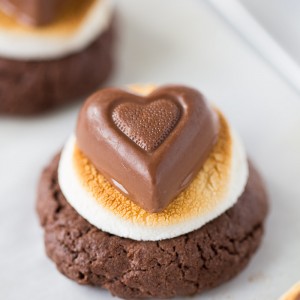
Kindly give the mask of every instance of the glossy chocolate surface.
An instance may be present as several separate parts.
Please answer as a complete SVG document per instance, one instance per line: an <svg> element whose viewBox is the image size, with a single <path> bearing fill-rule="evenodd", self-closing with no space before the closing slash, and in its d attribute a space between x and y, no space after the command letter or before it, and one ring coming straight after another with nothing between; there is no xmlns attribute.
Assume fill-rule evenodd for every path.
<svg viewBox="0 0 300 300"><path fill-rule="evenodd" d="M0 8L5 12L16 17L20 22L31 25L38 26L44 25L54 21L57 16L59 12L60 7L67 1L65 0L0 0Z"/></svg>
<svg viewBox="0 0 300 300"><path fill-rule="evenodd" d="M119 89L104 89L91 96L85 103L80 112L76 131L78 147L103 175L122 193L141 207L150 212L160 212L191 182L202 166L215 143L218 135L218 120L216 114L198 91L184 86L164 86L156 90L146 97L138 96Z"/></svg>

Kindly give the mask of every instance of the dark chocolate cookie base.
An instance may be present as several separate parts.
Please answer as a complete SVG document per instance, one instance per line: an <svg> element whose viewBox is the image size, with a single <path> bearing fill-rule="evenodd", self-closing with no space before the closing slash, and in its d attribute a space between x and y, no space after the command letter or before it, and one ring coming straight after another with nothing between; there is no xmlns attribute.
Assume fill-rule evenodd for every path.
<svg viewBox="0 0 300 300"><path fill-rule="evenodd" d="M108 29L104 32L90 45L85 49L80 52L58 59L51 60L31 61L25 61L0 58L0 114L15 115L32 115L46 111L71 102L77 101L82 97L86 96L95 91L107 78L111 73L113 65L114 32L115 22L114 18Z"/></svg>
<svg viewBox="0 0 300 300"><path fill-rule="evenodd" d="M256 170L251 165L249 181L243 194L235 205L219 217L198 230L172 239L154 242L144 242L131 240L106 233L96 228L80 216L66 201L60 189L57 179L57 171L59 156L56 156L49 166L43 171L38 192L37 209L41 223L45 231L45 245L48 256L56 263L57 267L63 274L81 284L88 284L106 288L114 295L127 299L148 298L152 297L161 298L193 295L214 287L230 279L236 275L245 267L260 244L263 233L263 224L267 213L268 205L266 193L260 177Z"/></svg>

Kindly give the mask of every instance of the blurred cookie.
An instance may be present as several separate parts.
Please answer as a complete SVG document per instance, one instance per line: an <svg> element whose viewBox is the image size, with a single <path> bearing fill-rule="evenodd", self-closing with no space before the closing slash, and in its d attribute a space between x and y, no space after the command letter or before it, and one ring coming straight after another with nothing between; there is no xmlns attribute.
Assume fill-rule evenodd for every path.
<svg viewBox="0 0 300 300"><path fill-rule="evenodd" d="M112 71L114 46L115 26L114 8L111 0L65 1L55 8L57 14L44 26L26 26L12 16L0 12L0 37L1 41L0 48L0 114L17 114L28 115L46 111L50 109L79 99L97 89L101 83L105 81ZM37 5L45 4L52 1L30 1L37 6L35 13L43 10ZM24 1L12 1L19 9L23 9Z"/></svg>

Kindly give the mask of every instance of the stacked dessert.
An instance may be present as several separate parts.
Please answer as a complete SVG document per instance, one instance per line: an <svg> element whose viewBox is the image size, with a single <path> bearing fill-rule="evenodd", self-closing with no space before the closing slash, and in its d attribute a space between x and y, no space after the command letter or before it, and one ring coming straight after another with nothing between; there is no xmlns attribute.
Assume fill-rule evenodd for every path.
<svg viewBox="0 0 300 300"><path fill-rule="evenodd" d="M157 88L137 86L130 90L114 89L104 89L91 96L81 108L75 134L70 136L61 154L57 155L42 175L39 189L37 207L41 223L44 228L46 251L62 273L81 284L89 284L107 288L112 294L125 298L162 298L193 295L212 288L233 277L244 268L259 245L263 234L263 226L267 211L267 196L259 174L248 160L242 143L221 112L207 102L199 91L185 86L171 85Z"/></svg>
<svg viewBox="0 0 300 300"><path fill-rule="evenodd" d="M114 13L113 5L111 0L88 0L84 1L76 0L32 0L28 1L16 0L0 0L0 95L2 95L0 102L0 113L11 114L31 114L38 113L68 102L73 101L94 91L108 76L112 70Z"/></svg>

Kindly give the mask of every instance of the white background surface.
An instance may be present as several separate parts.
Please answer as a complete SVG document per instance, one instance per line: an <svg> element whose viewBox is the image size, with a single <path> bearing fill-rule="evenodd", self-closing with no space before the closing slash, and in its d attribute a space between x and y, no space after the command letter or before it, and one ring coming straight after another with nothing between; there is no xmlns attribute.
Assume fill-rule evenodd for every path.
<svg viewBox="0 0 300 300"><path fill-rule="evenodd" d="M118 85L137 82L172 83L185 83L199 88L212 100L221 107L243 138L249 153L265 177L271 200L271 211L268 219L266 235L262 246L247 269L240 275L228 283L194 299L211 300L216 299L247 300L276 299L295 282L300 279L300 183L300 97L229 27L204 1L188 0L119 0L120 28L120 37L118 53L118 67L109 85ZM37 182L42 168L59 149L74 127L79 104L60 111L33 119L0 118L0 299L41 299L50 300L113 299L107 292L95 288L79 286L61 275L44 253L42 235L34 209Z"/></svg>
<svg viewBox="0 0 300 300"><path fill-rule="evenodd" d="M300 2L296 0L239 0L256 18L264 27L280 44L285 50L293 56L296 61L300 64Z"/></svg>

